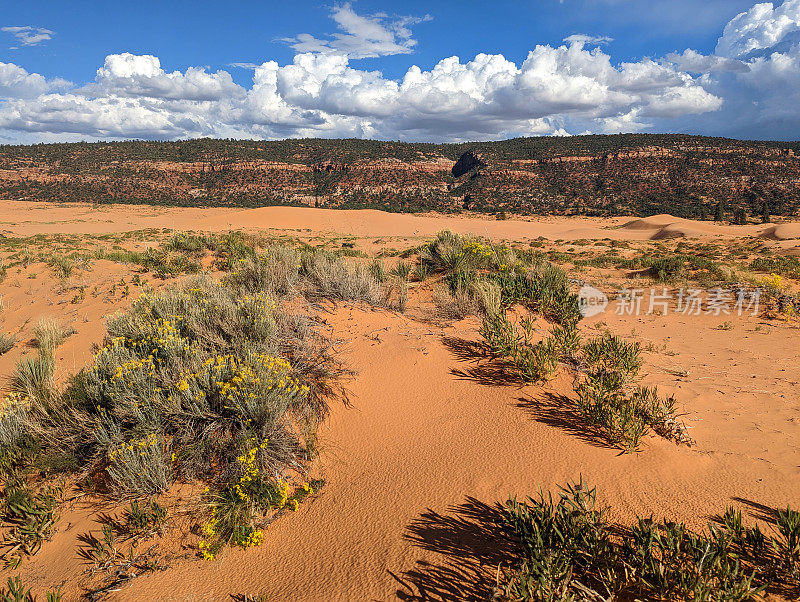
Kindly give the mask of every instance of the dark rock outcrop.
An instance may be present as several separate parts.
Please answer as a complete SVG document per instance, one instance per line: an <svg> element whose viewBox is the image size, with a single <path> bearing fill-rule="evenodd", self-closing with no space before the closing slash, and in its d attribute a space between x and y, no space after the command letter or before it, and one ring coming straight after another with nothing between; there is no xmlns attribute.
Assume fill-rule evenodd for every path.
<svg viewBox="0 0 800 602"><path fill-rule="evenodd" d="M474 151L470 150L461 155L461 156L452 168L452 175L457 178L476 168L485 167L486 163L480 155Z"/></svg>

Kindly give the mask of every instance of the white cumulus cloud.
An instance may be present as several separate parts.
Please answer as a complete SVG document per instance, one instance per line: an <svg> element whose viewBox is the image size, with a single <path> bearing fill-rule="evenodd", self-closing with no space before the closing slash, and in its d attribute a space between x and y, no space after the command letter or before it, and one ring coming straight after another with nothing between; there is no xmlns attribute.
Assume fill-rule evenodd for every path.
<svg viewBox="0 0 800 602"><path fill-rule="evenodd" d="M0 62L0 98L32 98L58 88L68 88L71 84L67 81L62 79L48 80L40 74L29 73L23 68L12 63L6 63Z"/></svg>
<svg viewBox="0 0 800 602"><path fill-rule="evenodd" d="M717 44L715 54L725 57L738 58L747 58L755 56L765 56L774 51L784 51L800 41L800 0L787 0L778 6L770 2L756 4L751 9L736 16L727 24Z"/></svg>
<svg viewBox="0 0 800 602"><path fill-rule="evenodd" d="M713 55L704 55L692 49L668 55L667 59L679 69L698 74L704 88L725 100L722 109L699 120L687 119L687 126L703 133L761 139L770 138L783 139L800 137L800 0L785 0L782 4L760 3L734 17L725 27L718 41Z"/></svg>
<svg viewBox="0 0 800 602"><path fill-rule="evenodd" d="M715 54L705 55L692 49L628 62L615 62L600 36L573 34L560 45L536 45L520 63L499 54L482 53L472 57L446 56L427 69L412 64L400 78L388 78L380 71L361 68L357 58L409 52L415 45L409 26L418 20L381 15L359 16L347 3L332 10L341 32L322 40L293 38L298 52L290 62L235 63L230 66L252 70L252 81L246 85L236 84L228 71L195 66L169 71L155 55L109 54L91 82L80 86L46 78L12 63L0 63L0 137L9 141L139 138L171 139L202 136L264 138L309 136L428 140L494 139L518 135L558 135L587 132L676 131L760 138L800 136L800 25L800 0L787 0L782 5L760 4L733 18L721 33Z"/></svg>
<svg viewBox="0 0 800 602"><path fill-rule="evenodd" d="M100 94L114 94L122 96L191 100L213 100L244 95L244 90L233 82L230 73L221 70L210 74L203 68L190 67L183 73L176 71L169 74L163 70L157 57L150 55L135 55L128 53L108 55L103 66L96 73L96 86L89 88Z"/></svg>

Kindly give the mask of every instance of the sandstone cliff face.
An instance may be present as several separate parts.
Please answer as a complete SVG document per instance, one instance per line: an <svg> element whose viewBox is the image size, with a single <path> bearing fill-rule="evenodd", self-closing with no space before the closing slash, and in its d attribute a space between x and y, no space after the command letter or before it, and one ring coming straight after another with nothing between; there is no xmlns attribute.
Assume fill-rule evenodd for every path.
<svg viewBox="0 0 800 602"><path fill-rule="evenodd" d="M88 145L74 144L0 147L0 199L254 206L277 204L311 204L324 207L377 208L398 211L434 210L514 211L528 213L640 215L667 212L690 217L710 216L720 202L728 215L742 207L751 215L761 215L765 203L771 214L796 215L800 212L800 161L797 143L763 143L680 136L631 135L574 137L569 139L534 138L465 145L410 144L349 140L297 140L272 142L200 140L175 143L137 142Z"/></svg>

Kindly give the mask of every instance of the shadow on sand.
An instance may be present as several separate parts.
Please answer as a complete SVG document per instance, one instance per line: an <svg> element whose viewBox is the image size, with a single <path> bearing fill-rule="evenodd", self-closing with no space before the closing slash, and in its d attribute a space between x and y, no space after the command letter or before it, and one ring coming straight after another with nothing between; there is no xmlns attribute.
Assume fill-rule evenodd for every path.
<svg viewBox="0 0 800 602"><path fill-rule="evenodd" d="M619 449L608 442L606 438L577 413L574 401L563 395L545 391L539 397L535 398L526 396L517 398L516 406L521 409L533 420L562 430L593 446L609 449Z"/></svg>
<svg viewBox="0 0 800 602"><path fill-rule="evenodd" d="M451 374L461 380L469 380L485 386L524 386L524 382L508 368L506 362L492 355L483 343L455 337L446 336L441 339L445 347L451 351L457 360L470 363L469 367L463 369L455 368L451 370Z"/></svg>
<svg viewBox="0 0 800 602"><path fill-rule="evenodd" d="M514 556L514 545L502 531L502 507L498 504L491 506L468 496L463 503L449 508L447 514L443 515L429 509L410 524L404 537L416 546L441 555L440 562L418 561L413 569L405 571L400 575L390 572L399 585L396 595L399 599L411 601L449 600L487 600L496 581L496 572L500 563L508 563Z"/></svg>

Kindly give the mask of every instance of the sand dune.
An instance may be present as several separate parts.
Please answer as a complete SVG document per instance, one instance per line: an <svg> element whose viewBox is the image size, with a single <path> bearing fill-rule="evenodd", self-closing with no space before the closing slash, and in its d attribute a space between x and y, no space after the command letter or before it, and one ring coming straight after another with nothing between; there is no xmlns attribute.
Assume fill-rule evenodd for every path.
<svg viewBox="0 0 800 602"><path fill-rule="evenodd" d="M513 495L532 495L582 476L598 486L601 504L612 506L611 519L628 521L639 515L671 516L698 529L729 504L737 505L751 522L763 507L782 508L800 501L800 433L796 327L758 317L606 314L581 322L585 337L603 326L645 347L644 385L658 385L663 394L674 394L697 445L689 449L649 436L639 454L622 455L565 412L558 396L575 394L566 372L543 387L505 382L471 343L479 339L477 320L469 319L445 327L430 320L429 291L413 291L407 315L345 303L320 308L331 337L348 341L339 350L359 376L350 383L352 406L336 405L320 434L321 457L316 470L327 482L318 498L269 525L263 545L249 550L229 549L214 563L196 559L196 536L170 562L170 569L139 576L110 593L114 600L225 600L233 594L263 594L267 600L444 600L483 599L497 569L491 525L491 507ZM499 221L476 217L389 214L375 211L338 211L280 207L246 210L65 206L5 203L0 208L5 234L120 231L159 227L219 231L237 227L292 234L351 234L365 239L426 237L445 229L515 240L605 238L644 240L682 236L714 237L767 236L790 244L799 224L722 226L661 215L643 219L549 218ZM0 288L8 309L0 316L5 330L19 335L20 345L0 359L1 372L9 374L20 355L30 353L31 324L41 315L59 315L78 330L59 350L57 359L64 372L72 372L90 360L91 346L103 336L103 316L131 302L112 293L127 267L99 261L91 272L75 277L91 293L85 304L69 304L61 283L40 264L12 270ZM79 504L64 509L55 538L14 571L4 571L0 578L18 574L37 591L65 583L65 599L77 599L89 565L78 555L80 535L101 529L94 510ZM184 542L177 536L164 544L176 549Z"/></svg>
<svg viewBox="0 0 800 602"><path fill-rule="evenodd" d="M732 333L714 330L717 320L675 322L653 317L643 320L606 317L614 331L628 331L635 323L645 340L669 341L677 356L648 355L648 384L658 384L665 393L675 393L684 408L698 447L687 448L650 438L643 454L625 456L571 427L567 417L559 415L552 400L572 390L568 381L557 380L545 388L505 384L492 377L490 367L462 356L466 343L477 338L477 322L469 321L441 330L398 315L342 306L330 317L334 334L352 340L346 355L358 371L352 408L336 407L323 433L323 474L329 482L318 501L270 527L270 538L258 549L246 552L232 551L219 563L184 562L167 572L143 576L119 593L116 599L214 600L224 592L262 592L268 600L472 600L493 579L496 566L481 563L483 545L491 546L487 508L513 494L526 495L582 475L599 486L602 503L612 505L616 519L632 520L636 514L671 514L698 527L735 497L779 507L800 496L800 480L794 451L800 443L800 427L792 417L798 406L789 393L793 386L780 373L794 361L777 351L789 344L790 331L752 337L742 326ZM658 368L676 363L691 365L692 378L677 378ZM769 374L766 380L752 380L751 373ZM180 591L171 592L170 583L184 583Z"/></svg>
<svg viewBox="0 0 800 602"><path fill-rule="evenodd" d="M778 241L800 241L800 223L737 226L687 220L664 214L639 219L538 216L504 220L496 220L486 216L397 214L373 210L340 210L294 207L268 207L253 209L209 208L186 208L121 205L60 204L14 201L0 203L0 232L6 235L27 235L45 233L98 233L128 231L146 228L160 228L203 231L223 231L233 229L254 229L278 233L307 234L335 234L359 237L397 237L401 238L428 237L444 229L492 238L523 241L542 237L553 240L604 239L657 240L679 237L734 237L757 236Z"/></svg>
<svg viewBox="0 0 800 602"><path fill-rule="evenodd" d="M771 238L782 241L796 239L800 239L800 224L796 223L788 223L784 224L780 224L775 226L767 227L761 235L766 238Z"/></svg>

